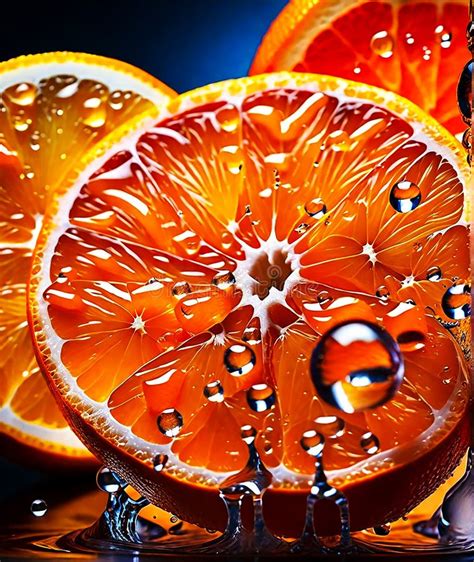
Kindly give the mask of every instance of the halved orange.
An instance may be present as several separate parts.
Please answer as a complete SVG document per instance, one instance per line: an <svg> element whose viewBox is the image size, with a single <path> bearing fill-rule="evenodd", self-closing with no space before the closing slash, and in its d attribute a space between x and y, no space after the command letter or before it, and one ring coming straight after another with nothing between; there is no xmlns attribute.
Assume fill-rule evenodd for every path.
<svg viewBox="0 0 474 562"><path fill-rule="evenodd" d="M468 3L464 0L291 0L273 23L264 38L250 70L251 74L282 70L322 73L360 81L396 92L413 101L436 118L453 133L460 133L465 129L456 104L456 85L463 66L468 59L466 44L466 28L468 21Z"/></svg>
<svg viewBox="0 0 474 562"><path fill-rule="evenodd" d="M305 431L319 431L327 436L324 458L330 479L349 497L353 528L363 528L399 517L429 494L455 468L468 444L468 364L449 327L457 326L466 337L468 322L464 294L468 271L468 244L463 187L468 171L461 145L412 103L373 87L329 77L302 74L279 73L218 83L178 97L156 116L131 121L102 144L100 157L90 157L82 170L66 179L40 235L30 286L30 313L39 361L68 418L88 447L150 500L186 520L222 529L226 515L215 485L246 464L247 451L239 428L251 424L258 432L256 447L275 478L264 500L267 519L273 529L293 536L301 531L314 461L299 444ZM403 353L405 377L396 397L377 408L351 414L330 406L314 391L309 360L322 335L335 325L352 320L385 326ZM332 367L353 370L365 359L361 351L332 358ZM321 533L339 529L333 512L328 508L316 523ZM165 470L157 474L152 464L157 454L169 457Z"/></svg>
<svg viewBox="0 0 474 562"><path fill-rule="evenodd" d="M10 438L2 445L15 455L26 445L26 460L30 446L37 450L33 458L38 462L38 453L44 452L44 461L55 464L60 456L72 462L91 459L90 454L68 427L39 372L31 344L26 315L26 287L33 251L45 211L56 186L75 168L85 153L126 120L172 98L173 92L159 81L128 64L98 56L63 52L20 57L0 64L0 350L0 433Z"/></svg>

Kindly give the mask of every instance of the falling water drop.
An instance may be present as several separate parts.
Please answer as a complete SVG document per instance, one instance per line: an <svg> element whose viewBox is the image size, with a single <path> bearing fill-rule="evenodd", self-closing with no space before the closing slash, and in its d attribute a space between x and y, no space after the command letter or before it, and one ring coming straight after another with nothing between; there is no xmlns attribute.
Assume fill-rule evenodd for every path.
<svg viewBox="0 0 474 562"><path fill-rule="evenodd" d="M96 478L96 482L99 489L105 492L110 493L115 493L126 485L125 481L116 473L112 471L106 467L102 467L97 473Z"/></svg>
<svg viewBox="0 0 474 562"><path fill-rule="evenodd" d="M419 187L414 183L407 180L403 180L396 183L392 188L390 194L390 203L397 212L405 213L413 210L417 208L421 201L421 192Z"/></svg>
<svg viewBox="0 0 474 562"><path fill-rule="evenodd" d="M441 269L437 266L432 266L434 267L430 267L427 271L426 278L429 281L438 281L442 278L442 273Z"/></svg>
<svg viewBox="0 0 474 562"><path fill-rule="evenodd" d="M256 363L256 356L253 350L248 345L236 343L227 348L224 354L224 364L227 370L232 376L239 377L248 374L254 367Z"/></svg>
<svg viewBox="0 0 474 562"><path fill-rule="evenodd" d="M203 392L205 397L211 402L219 403L224 401L224 389L220 381L216 380L207 384L204 388Z"/></svg>
<svg viewBox="0 0 474 562"><path fill-rule="evenodd" d="M31 503L30 510L32 514L36 517L42 517L47 513L48 509L47 503L42 499L36 499Z"/></svg>
<svg viewBox="0 0 474 562"><path fill-rule="evenodd" d="M346 321L331 328L323 335L313 352L311 360L311 376L316 389L320 397L329 404L347 413L362 411L382 405L393 397L402 382L404 371L403 359L398 345L390 334L373 322L361 321Z"/></svg>
<svg viewBox="0 0 474 562"><path fill-rule="evenodd" d="M365 433L361 436L360 443L361 448L368 454L372 455L378 452L380 445L379 440L376 435L369 431Z"/></svg>
<svg viewBox="0 0 474 562"><path fill-rule="evenodd" d="M470 286L462 282L456 284L449 288L446 291L442 298L442 306L443 310L448 317L454 320L462 320L470 316L471 310L471 305Z"/></svg>
<svg viewBox="0 0 474 562"><path fill-rule="evenodd" d="M374 34L371 39L370 45L373 52L382 58L390 58L393 54L394 46L394 42L393 38L389 32L385 31L381 31Z"/></svg>
<svg viewBox="0 0 474 562"><path fill-rule="evenodd" d="M248 389L247 394L247 400L249 407L253 410L257 412L264 412L268 410L274 406L275 402L275 393L273 389L269 386L265 384L256 384Z"/></svg>
<svg viewBox="0 0 474 562"><path fill-rule="evenodd" d="M162 411L157 420L158 429L166 436L170 438L176 437L180 432L182 428L183 424L183 420L182 416L179 411L173 408L169 408Z"/></svg>
<svg viewBox="0 0 474 562"><path fill-rule="evenodd" d="M304 208L306 213L311 217L318 219L324 216L327 211L326 206L321 198L315 198L305 204Z"/></svg>

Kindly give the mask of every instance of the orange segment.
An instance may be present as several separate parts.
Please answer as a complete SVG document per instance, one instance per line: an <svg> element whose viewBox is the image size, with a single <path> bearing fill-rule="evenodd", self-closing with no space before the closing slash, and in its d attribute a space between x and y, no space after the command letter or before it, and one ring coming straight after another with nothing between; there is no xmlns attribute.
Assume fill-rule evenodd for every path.
<svg viewBox="0 0 474 562"><path fill-rule="evenodd" d="M466 243L464 188L468 172L461 146L431 118L407 101L381 90L329 77L285 73L224 82L179 97L164 108L158 120L135 119L102 143L100 160L92 155L57 195L40 240L31 282L30 307L38 357L68 416L98 456L109 460L152 500L202 524L221 524L216 484L247 462L239 428L250 424L258 431L257 450L275 475L269 495L275 529L297 534L297 521L284 506L302 509L314 463L300 444L303 433L314 430L326 435L325 463L331 479L353 499L355 528L376 524L371 518L390 519L404 513L431 491L462 457L467 435L467 361L459 344L468 335L462 288L454 278L467 279L467 260L456 261L451 250ZM314 388L311 355L328 330L344 322L372 323L402 358L405 376L393 397L391 383L361 391L346 377L343 382L361 407L354 413L329 404ZM360 344L342 344L328 359L334 381L364 368L391 368L392 357L381 343ZM428 480L426 471L446 446L455 450L448 463ZM442 267L449 294L440 294L438 281L426 278L427 268ZM448 325L437 311L448 298L458 320ZM158 453L168 456L167 469L156 476L152 460ZM369 496L386 507L385 513L366 509ZM420 285L415 298L403 296L405 289ZM391 391L384 402L378 394Z"/></svg>
<svg viewBox="0 0 474 562"><path fill-rule="evenodd" d="M0 366L0 431L36 449L69 458L89 460L90 455L70 430L40 374L34 356L27 327L25 290L31 264L32 254L45 212L54 190L79 163L85 153L126 120L169 99L173 93L158 81L129 65L106 58L72 53L52 53L18 58L0 64L0 281L1 285L0 308L0 347L3 351Z"/></svg>
<svg viewBox="0 0 474 562"><path fill-rule="evenodd" d="M381 87L398 93L413 101L436 118L453 133L461 133L463 128L455 98L456 86L463 61L467 59L465 31L468 20L468 8L464 0L290 0L271 26L260 45L250 70L251 74L280 70L292 70L333 75Z"/></svg>

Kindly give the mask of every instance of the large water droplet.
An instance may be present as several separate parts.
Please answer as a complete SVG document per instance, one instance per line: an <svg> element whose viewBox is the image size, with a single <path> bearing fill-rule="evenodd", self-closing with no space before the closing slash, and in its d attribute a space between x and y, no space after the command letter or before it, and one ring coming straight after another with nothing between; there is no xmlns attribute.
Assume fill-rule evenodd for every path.
<svg viewBox="0 0 474 562"><path fill-rule="evenodd" d="M347 321L333 327L324 334L313 352L311 360L311 376L319 396L329 404L347 413L362 411L379 406L391 399L398 389L402 381L404 372L403 359L398 345L390 335L376 324L362 321Z"/></svg>
<svg viewBox="0 0 474 562"><path fill-rule="evenodd" d="M161 472L165 467L168 461L168 456L164 454L159 454L154 457L153 462L153 466L155 471L157 472Z"/></svg>
<svg viewBox="0 0 474 562"><path fill-rule="evenodd" d="M224 401L224 389L221 383L217 380L209 383L205 386L203 391L204 395L210 402L214 402L219 403Z"/></svg>
<svg viewBox="0 0 474 562"><path fill-rule="evenodd" d="M181 415L175 408L170 408L165 410L158 416L157 423L159 430L166 436L172 438L176 437L180 432L182 428L183 424L183 419Z"/></svg>
<svg viewBox="0 0 474 562"><path fill-rule="evenodd" d="M343 435L345 428L345 424L344 420L336 416L318 416L314 421L317 428L317 432L327 437L339 437Z"/></svg>
<svg viewBox="0 0 474 562"><path fill-rule="evenodd" d="M46 502L42 499L36 499L31 503L30 510L32 514L36 517L42 517L47 513L48 507Z"/></svg>
<svg viewBox="0 0 474 562"><path fill-rule="evenodd" d="M446 291L442 298L442 307L446 315L450 318L456 320L462 320L471 315L471 305L470 286L462 282L454 285Z"/></svg>
<svg viewBox="0 0 474 562"><path fill-rule="evenodd" d="M393 55L394 43L393 38L389 32L385 31L380 31L372 36L370 45L373 52L382 58L388 59Z"/></svg>
<svg viewBox="0 0 474 562"><path fill-rule="evenodd" d="M315 457L320 456L324 448L325 442L323 435L314 430L309 430L304 432L301 438L300 443L302 448L311 456Z"/></svg>
<svg viewBox="0 0 474 562"><path fill-rule="evenodd" d="M379 449L380 445L379 440L376 435L369 431L369 432L364 433L361 437L360 443L361 447L367 454L371 455L377 453Z"/></svg>
<svg viewBox="0 0 474 562"><path fill-rule="evenodd" d="M412 182L405 180L403 180L396 183L392 188L390 194L390 203L395 210L399 212L404 213L411 211L417 208L421 201L421 192L418 186Z"/></svg>
<svg viewBox="0 0 474 562"><path fill-rule="evenodd" d="M433 266L433 267L428 268L426 278L430 281L438 281L442 278L442 273L441 269L437 266Z"/></svg>
<svg viewBox="0 0 474 562"><path fill-rule="evenodd" d="M319 219L327 212L326 206L321 198L315 198L305 204L304 208L306 213L310 216L314 218Z"/></svg>
<svg viewBox="0 0 474 562"><path fill-rule="evenodd" d="M110 493L116 493L120 489L126 486L125 481L116 473L112 471L106 467L102 467L97 473L96 478L96 482L99 489L105 492Z"/></svg>
<svg viewBox="0 0 474 562"><path fill-rule="evenodd" d="M228 372L233 376L237 377L248 374L254 367L256 363L256 356L253 350L248 345L242 344L234 344L228 347L224 353L224 364Z"/></svg>
<svg viewBox="0 0 474 562"><path fill-rule="evenodd" d="M247 401L251 409L257 412L263 412L269 410L275 403L275 393L273 389L269 386L265 384L256 384L248 389L247 394Z"/></svg>
<svg viewBox="0 0 474 562"><path fill-rule="evenodd" d="M212 284L218 288L222 290L226 290L233 286L237 282L232 272L228 271L223 271L216 274L212 280Z"/></svg>

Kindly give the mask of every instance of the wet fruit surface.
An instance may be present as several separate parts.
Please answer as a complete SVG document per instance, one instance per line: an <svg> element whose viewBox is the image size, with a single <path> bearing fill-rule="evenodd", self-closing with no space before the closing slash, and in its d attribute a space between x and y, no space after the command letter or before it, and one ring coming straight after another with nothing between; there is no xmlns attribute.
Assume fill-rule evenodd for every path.
<svg viewBox="0 0 474 562"><path fill-rule="evenodd" d="M32 310L38 348L45 370L69 409L69 416L97 452L134 474L149 474L159 454L168 458L158 478L148 475L148 494L171 504L181 485L208 496L229 472L242 470L247 450L240 428L250 426L256 434L255 447L266 466L275 473L266 497L275 507L289 489L300 502L313 472L318 435L324 439L324 461L333 485L352 488L352 496L388 481L403 494L390 495L387 516L393 518L407 500L403 477L395 487L396 475L456 441L454 464L460 456L466 435L463 424L467 396L465 348L468 319L457 318L456 339L449 331L445 292L457 294L457 280L468 277L467 228L462 224L464 164L460 149L449 136L431 125L415 134L415 121L425 117L410 105L410 120L401 119L407 102L385 106L381 92L328 79L284 74L271 78L232 81L179 98L156 123L123 140L99 166L92 161L83 178L69 191L68 217L49 221L33 275ZM429 484L419 481L409 501L419 500L446 476L440 469ZM331 390L326 397L315 377L326 387L341 383L346 399ZM311 374L311 357L317 348L324 349ZM187 516L203 521L207 515L198 509ZM175 513L194 509L191 501ZM398 196L409 204L392 205Z"/></svg>

